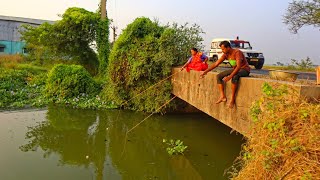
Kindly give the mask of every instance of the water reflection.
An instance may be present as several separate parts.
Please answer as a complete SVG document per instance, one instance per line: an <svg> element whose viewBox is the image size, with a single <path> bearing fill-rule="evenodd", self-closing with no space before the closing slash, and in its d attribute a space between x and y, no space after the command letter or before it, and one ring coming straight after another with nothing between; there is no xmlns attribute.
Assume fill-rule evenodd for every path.
<svg viewBox="0 0 320 180"><path fill-rule="evenodd" d="M195 118L209 118L203 115L193 116L179 116L175 115L163 116L155 116L137 128L128 136L126 145L124 150L125 133L135 124L144 118L145 114L132 112L120 111L101 111L79 110L62 107L51 106L48 110L47 115L47 120L39 123L35 126L29 127L26 137L29 142L19 148L24 152L34 151L37 152L43 151L43 157L49 159L50 155L54 154L59 156L59 166L78 166L87 169L94 168L94 179L205 179L226 179L223 175L223 170L228 167L239 152L241 141L241 137L233 135L229 135L229 130L219 124L219 128L209 127L214 124L211 119L207 121L195 120ZM184 140L190 148L185 156L169 157L162 142L162 138L175 138ZM211 138L215 136L224 139L224 141L218 142Z"/></svg>
<svg viewBox="0 0 320 180"><path fill-rule="evenodd" d="M44 152L43 158L47 158L54 153L60 156L60 166L67 165L72 165L83 166L88 168L91 163L94 165L96 173L96 179L102 179L103 176L104 164L106 160L107 154L106 150L105 131L107 125L107 121L100 121L99 116L96 112L80 110L72 110L64 108L50 107L47 114L48 121L39 122L37 126L31 127L25 137L30 140L28 144L21 146L20 149L25 152L30 151L35 151L40 147Z"/></svg>

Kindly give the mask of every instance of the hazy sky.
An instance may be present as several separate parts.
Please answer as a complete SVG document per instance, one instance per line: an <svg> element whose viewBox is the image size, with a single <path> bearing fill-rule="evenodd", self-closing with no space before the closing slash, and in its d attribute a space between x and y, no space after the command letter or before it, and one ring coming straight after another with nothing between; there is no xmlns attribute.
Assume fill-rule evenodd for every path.
<svg viewBox="0 0 320 180"><path fill-rule="evenodd" d="M290 33L287 28L282 22L282 17L285 12L288 5L292 0L230 0L226 1L208 0L127 0L108 0L107 8L109 17L114 19L117 26L122 29L129 23L131 23L136 17L145 16L152 19L157 18L163 23L172 22L177 22L181 24L186 22L199 24L206 33L204 37L207 50L212 39L217 37L234 38L238 35L242 39L249 40L254 48L261 51L265 54L267 64L271 64L279 61L286 63L290 62L290 58L299 59L305 58L309 56L315 64L320 64L320 30L312 27L305 27L301 29L297 35ZM14 16L53 20L59 20L57 14L61 14L69 7L75 6L84 8L91 11L95 11L98 6L99 0L10 0L0 0L0 15Z"/></svg>

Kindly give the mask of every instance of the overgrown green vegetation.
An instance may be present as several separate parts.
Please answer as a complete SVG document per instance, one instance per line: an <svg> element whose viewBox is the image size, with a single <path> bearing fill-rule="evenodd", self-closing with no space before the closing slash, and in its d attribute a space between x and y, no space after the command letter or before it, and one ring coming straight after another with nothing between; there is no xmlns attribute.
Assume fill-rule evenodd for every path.
<svg viewBox="0 0 320 180"><path fill-rule="evenodd" d="M169 140L163 139L163 143L165 143L168 147L166 149L169 155L173 155L184 154L185 150L189 147L184 145L183 141L179 140L172 140L174 139Z"/></svg>
<svg viewBox="0 0 320 180"><path fill-rule="evenodd" d="M83 66L77 65L68 65L58 64L48 73L48 77L46 85L46 95L51 98L57 99L70 98L78 96L76 95L84 94L97 95L99 91L99 88L97 84Z"/></svg>
<svg viewBox="0 0 320 180"><path fill-rule="evenodd" d="M44 106L48 103L41 92L44 88L45 74L43 71L36 68L30 68L22 70L0 68L0 108L4 108L8 109L13 108L21 108L29 106L38 107Z"/></svg>
<svg viewBox="0 0 320 180"><path fill-rule="evenodd" d="M202 40L201 35L202 31L197 25L191 26L186 25L180 26L175 24L171 26L161 26L158 22L154 22L147 18L137 18L134 22L128 25L115 43L110 55L108 69L106 76L108 86L104 87L104 100L113 101L118 105L124 105L125 108L141 111L152 112L158 109L170 99L171 85L169 80L164 82L152 89L148 90L143 96L139 96L139 93L145 90L149 87L170 75L172 66L184 63L189 54L190 47L202 47ZM172 104L166 108L172 107Z"/></svg>
<svg viewBox="0 0 320 180"><path fill-rule="evenodd" d="M0 66L0 109L10 109L32 107L44 107L51 103L61 104L77 108L105 109L116 108L111 102L106 102L101 99L99 94L101 90L102 85L93 79L89 73L80 65L57 65L48 73L47 69L22 62L22 59L21 62L17 63L12 66ZM2 65L3 65L5 61L0 61ZM18 59L15 56L14 59Z"/></svg>
<svg viewBox="0 0 320 180"><path fill-rule="evenodd" d="M28 56L12 55L5 55L0 57L1 91L5 94L1 97L0 104L0 108L14 108L46 106L49 103L63 104L75 107L84 108L93 108L97 109L106 108L115 108L111 101L102 101L99 95L104 82L99 79L95 80L90 76L97 74L99 65L99 72L105 72L109 53L109 20L105 18L102 20L99 12L94 13L81 8L74 7L68 9L61 15L62 19L51 24L45 23L39 26L25 26L21 32L22 38L27 44L28 52ZM98 54L93 50L97 48Z"/></svg>
<svg viewBox="0 0 320 180"><path fill-rule="evenodd" d="M97 45L98 54L99 64L99 74L101 75L105 73L106 73L108 62L109 55L110 51L109 34L109 21L106 17L106 19L102 20L98 23L96 39Z"/></svg>
<svg viewBox="0 0 320 180"><path fill-rule="evenodd" d="M102 88L102 85L95 81L91 76L86 70L85 68L79 65L68 65L58 64L48 73L48 77L46 82L45 93L46 97L53 103L68 105L79 108L104 109L112 108L116 107L112 105L112 102L102 101L99 94Z"/></svg>
<svg viewBox="0 0 320 180"><path fill-rule="evenodd" d="M31 26L25 26L25 30L21 32L22 34L22 39L26 42L29 52L30 58L36 60L40 65L48 61L51 63L58 60L69 61L83 65L92 73L96 75L99 63L97 54L94 51L96 41L97 43L101 68L106 68L105 64L107 60L109 48L109 43L108 38L109 32L108 28L110 23L107 19L103 20L100 19L100 14L88 11L82 8L73 7L66 10L62 17L62 19L52 24L45 23L37 27Z"/></svg>
<svg viewBox="0 0 320 180"><path fill-rule="evenodd" d="M254 122L250 131L247 135L247 142L243 145L241 154L235 167L241 166L241 171L235 169L231 173L233 179L316 179L320 177L319 154L320 150L319 146L320 142L320 106L319 102L310 102L300 97L296 91L285 86L272 86L264 83L263 88L264 96L252 106L251 112Z"/></svg>
<svg viewBox="0 0 320 180"><path fill-rule="evenodd" d="M148 112L158 112L162 113L166 111L162 106L171 99L171 84L169 78L172 66L183 64L187 58L191 47L203 48L201 36L203 32L199 26L186 24L181 26L177 24L167 25L161 25L156 21L152 21L147 18L138 18L126 28L114 44L110 53L109 36L109 19L100 19L100 12L90 12L84 9L74 7L66 10L61 20L51 24L45 23L37 27L27 25L22 32L22 39L26 42L29 53L26 57L22 57L24 62L20 61L21 56L16 56L14 61L0 61L0 67L17 70L25 70L23 74L18 74L20 81L6 83L22 83L29 88L30 82L21 80L35 77L34 72L42 69L41 78L42 82L39 81L38 102L44 102L40 105L51 103L63 104L83 108L98 108L123 107L129 109ZM11 101L3 101L3 107L18 107L33 106L34 98L29 100L26 95ZM167 80L152 88L148 88L166 78ZM166 108L174 108L176 103L170 103ZM17 101L22 101L20 106L11 105ZM19 84L14 91L20 91ZM7 81L7 76L3 75L3 80ZM12 75L21 71L13 71ZM96 72L99 65L99 74ZM144 94L140 93L148 89Z"/></svg>

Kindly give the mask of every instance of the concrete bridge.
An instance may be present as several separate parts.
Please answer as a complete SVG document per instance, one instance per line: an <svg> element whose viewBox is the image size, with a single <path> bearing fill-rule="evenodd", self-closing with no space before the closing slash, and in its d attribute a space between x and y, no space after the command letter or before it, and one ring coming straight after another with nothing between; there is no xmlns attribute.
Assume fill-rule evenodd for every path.
<svg viewBox="0 0 320 180"><path fill-rule="evenodd" d="M214 104L220 95L217 87L216 80L218 72L210 72L202 79L199 78L200 72L193 71L189 72L184 71L180 72L180 68L173 68L171 73L176 73L172 78L173 90L173 94L203 112L209 115L215 119L221 122L240 133L245 135L250 127L252 120L249 114L251 105L262 96L262 85L266 82L272 84L286 84L292 87L299 92L300 96L303 97L320 99L320 86L312 85L304 85L296 83L257 78L249 77L241 78L236 100L236 105L233 109L229 109L226 103ZM230 97L231 93L231 83L228 82L225 89L227 97Z"/></svg>

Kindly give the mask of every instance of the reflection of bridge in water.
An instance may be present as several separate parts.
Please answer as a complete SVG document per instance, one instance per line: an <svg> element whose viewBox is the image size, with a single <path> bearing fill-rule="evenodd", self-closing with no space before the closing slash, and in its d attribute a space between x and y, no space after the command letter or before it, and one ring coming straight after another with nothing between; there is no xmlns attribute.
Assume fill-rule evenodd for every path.
<svg viewBox="0 0 320 180"><path fill-rule="evenodd" d="M200 79L199 72L193 71L189 73L185 71L177 73L181 68L174 68L171 72L177 74L172 78L173 90L173 94L200 110L235 130L243 134L247 131L250 126L251 119L249 113L251 105L262 96L262 85L266 82L272 84L286 84L297 91L301 97L313 98L320 99L320 86L302 85L281 81L277 81L268 79L252 78L250 77L242 78L240 82L236 100L236 107L230 109L223 103L216 105L215 102L219 97L219 93L216 82L217 73L213 72L208 73L204 79ZM225 89L227 97L231 94L230 82L228 82Z"/></svg>

